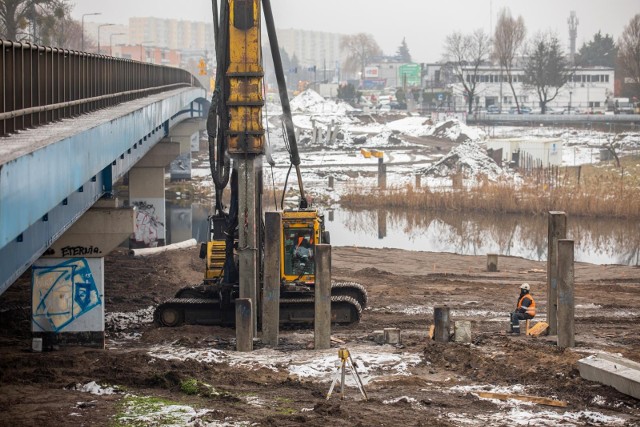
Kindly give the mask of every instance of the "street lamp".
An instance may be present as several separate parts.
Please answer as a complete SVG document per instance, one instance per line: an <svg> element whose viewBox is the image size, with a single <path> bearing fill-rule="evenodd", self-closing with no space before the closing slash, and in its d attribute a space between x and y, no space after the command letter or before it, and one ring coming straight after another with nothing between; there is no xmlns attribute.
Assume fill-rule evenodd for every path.
<svg viewBox="0 0 640 427"><path fill-rule="evenodd" d="M91 13L83 14L81 20L82 23L81 28L82 32L81 37L81 49L84 53L84 18L85 16L96 15L101 15L101 13L97 12L95 13Z"/></svg>
<svg viewBox="0 0 640 427"><path fill-rule="evenodd" d="M112 40L113 36L127 35L124 33L120 32L122 33L114 33L110 34L109 41L110 39L109 50L109 55L112 56Z"/></svg>
<svg viewBox="0 0 640 427"><path fill-rule="evenodd" d="M106 26L112 26L116 24L106 23L108 24L102 24L98 25L98 54L100 54L101 53L100 48L100 28Z"/></svg>

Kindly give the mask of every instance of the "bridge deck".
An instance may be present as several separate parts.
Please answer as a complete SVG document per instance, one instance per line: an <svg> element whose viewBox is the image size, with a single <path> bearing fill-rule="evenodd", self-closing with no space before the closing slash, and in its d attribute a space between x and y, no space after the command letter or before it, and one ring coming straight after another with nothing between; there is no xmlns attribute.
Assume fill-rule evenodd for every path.
<svg viewBox="0 0 640 427"><path fill-rule="evenodd" d="M59 236L159 141L167 134L173 117L205 94L202 88L187 87L160 93L107 108L0 138L0 294Z"/></svg>

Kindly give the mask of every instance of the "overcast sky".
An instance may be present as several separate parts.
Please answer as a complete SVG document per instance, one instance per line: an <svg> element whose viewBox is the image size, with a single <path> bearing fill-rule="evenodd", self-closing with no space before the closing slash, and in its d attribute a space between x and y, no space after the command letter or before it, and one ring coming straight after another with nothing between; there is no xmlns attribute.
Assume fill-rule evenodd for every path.
<svg viewBox="0 0 640 427"><path fill-rule="evenodd" d="M477 28L493 33L498 13L504 7L508 7L514 17L521 15L524 19L529 36L539 31L554 31L564 44L568 46L568 20L571 10L575 11L579 21L577 43L577 49L600 30L604 34L610 34L617 41L624 27L635 14L640 13L640 1L636 0L450 0L446 1L414 0L271 0L276 28L293 28L349 34L363 32L372 34L386 54L394 54L405 36L414 62L434 62L440 60L446 35L456 31L467 33ZM129 17L141 17L148 16L186 20L212 22L211 0L184 0L180 1L156 0L77 0L72 15L79 20L84 13L101 12L102 15L85 17L86 22L92 21L104 23L127 24Z"/></svg>

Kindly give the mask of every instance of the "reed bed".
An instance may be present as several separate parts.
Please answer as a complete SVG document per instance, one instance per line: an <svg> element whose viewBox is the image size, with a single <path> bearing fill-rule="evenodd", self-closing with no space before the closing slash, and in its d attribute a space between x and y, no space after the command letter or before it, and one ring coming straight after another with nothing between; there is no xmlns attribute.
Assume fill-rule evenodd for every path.
<svg viewBox="0 0 640 427"><path fill-rule="evenodd" d="M552 210L563 211L573 216L621 218L626 219L640 219L640 171L639 158L626 159L621 168L610 166L584 166L577 168L535 169L524 173L522 183L508 182L492 182L480 177L471 185L462 186L462 176L452 176L452 187L444 189L416 188L411 185L386 189L351 187L347 193L341 197L341 205L350 208L369 208L382 207L429 211L471 211L495 214L524 214L543 215Z"/></svg>

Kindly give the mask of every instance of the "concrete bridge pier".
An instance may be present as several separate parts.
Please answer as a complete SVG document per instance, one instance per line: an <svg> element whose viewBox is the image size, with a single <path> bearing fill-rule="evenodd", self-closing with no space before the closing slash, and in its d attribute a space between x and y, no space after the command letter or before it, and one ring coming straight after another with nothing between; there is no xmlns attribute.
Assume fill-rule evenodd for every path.
<svg viewBox="0 0 640 427"><path fill-rule="evenodd" d="M136 228L133 236L129 242L130 248L143 248L164 246L166 242L165 175L165 169L180 153L181 143L173 142L168 138L164 138L150 150L148 154L138 162L129 170L129 205L136 208Z"/></svg>
<svg viewBox="0 0 640 427"><path fill-rule="evenodd" d="M104 347L105 318L104 309L104 257L129 237L135 228L135 208L119 208L117 199L101 199L68 229L45 253L32 267L32 337L42 339L44 350L54 345L77 344Z"/></svg>
<svg viewBox="0 0 640 427"><path fill-rule="evenodd" d="M170 162L169 169L171 181L186 180L190 180L192 176L191 174L192 154L200 151L200 131L205 129L205 120L198 118L185 120L171 128L169 132L169 139L173 142L178 142L180 145L180 154Z"/></svg>

